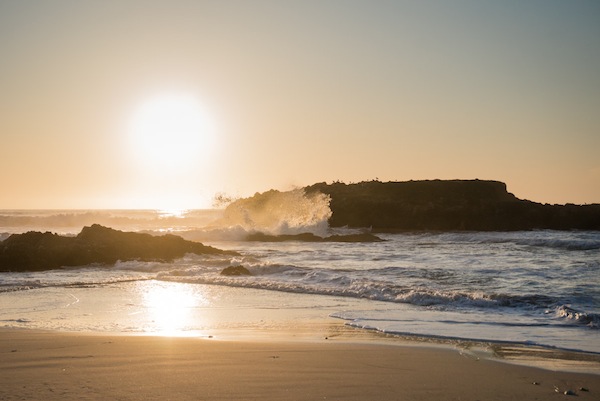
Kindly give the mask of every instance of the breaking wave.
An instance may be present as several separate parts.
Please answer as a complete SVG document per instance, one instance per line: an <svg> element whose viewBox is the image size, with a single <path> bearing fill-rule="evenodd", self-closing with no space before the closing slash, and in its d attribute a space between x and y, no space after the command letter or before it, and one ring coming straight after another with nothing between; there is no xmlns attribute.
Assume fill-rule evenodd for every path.
<svg viewBox="0 0 600 401"><path fill-rule="evenodd" d="M212 240L223 241L233 241L244 240L250 234L260 233L275 236L311 233L322 238L330 234L328 221L332 214L329 196L316 192L308 194L302 188L289 191L272 190L262 193L257 193L251 197L239 199L231 203L223 210L183 210L179 211L157 210L0 210L0 242L12 234L18 234L30 231L48 231L64 235L76 235L83 227L98 224L119 230L141 232L159 235L170 232L189 240L198 241Z"/></svg>
<svg viewBox="0 0 600 401"><path fill-rule="evenodd" d="M330 207L330 196L319 193L306 194L302 188L290 191L283 192L272 190L262 193L258 193L251 197L237 200L229 205L224 211L223 217L214 223L210 228L213 234L230 235L234 237L243 234L259 232L271 235L281 235L307 233L323 236L328 232L328 220L332 214Z"/></svg>
<svg viewBox="0 0 600 401"><path fill-rule="evenodd" d="M226 276L219 274L224 265L225 260L221 260L212 266L197 267L192 265L187 268L161 272L156 276L159 280L200 284L207 284L309 294L357 298L386 302L407 304L439 310L451 309L456 310L477 308L482 310L497 309L517 309L531 311L538 315L552 314L557 320L587 326L593 329L600 329L600 315L576 310L561 303L561 299L539 294L519 295L488 293L481 291L465 291L437 289L425 286L395 285L392 282L363 277L350 277L345 270L327 271L284 264L263 264L259 260L244 257L239 261L230 261L238 266L240 261L250 272L251 276Z"/></svg>
<svg viewBox="0 0 600 401"><path fill-rule="evenodd" d="M594 313L588 313L581 311L576 310L566 305L562 305L555 308L555 313L558 318L563 318L576 323L588 326L588 327L593 328L600 329L600 314Z"/></svg>

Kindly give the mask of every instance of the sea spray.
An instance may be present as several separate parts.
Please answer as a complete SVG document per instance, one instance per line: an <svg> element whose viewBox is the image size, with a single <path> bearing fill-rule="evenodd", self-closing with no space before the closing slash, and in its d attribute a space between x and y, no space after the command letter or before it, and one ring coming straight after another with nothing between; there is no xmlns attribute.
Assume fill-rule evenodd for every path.
<svg viewBox="0 0 600 401"><path fill-rule="evenodd" d="M323 236L327 234L328 228L328 220L332 214L329 204L330 196L319 193L306 194L303 189L295 189L295 190L283 192L272 190L262 193L258 193L251 197L237 200L230 204L225 210L222 218L214 225L224 228L236 229L246 232L260 232L273 235L306 233L307 232Z"/></svg>
<svg viewBox="0 0 600 401"><path fill-rule="evenodd" d="M306 194L303 188L284 192L273 190L263 193L258 193L251 197L232 201L225 210L185 210L178 213L169 213L159 210L62 210L16 211L0 210L0 241L4 240L12 234L30 231L48 231L62 235L76 235L85 226L97 224L125 231L138 231L156 235L172 233L193 241L234 241L245 240L249 234L260 233L271 235L291 235L309 233L323 237L330 234L328 221L332 214L329 195L313 192ZM341 233L338 228L335 233Z"/></svg>

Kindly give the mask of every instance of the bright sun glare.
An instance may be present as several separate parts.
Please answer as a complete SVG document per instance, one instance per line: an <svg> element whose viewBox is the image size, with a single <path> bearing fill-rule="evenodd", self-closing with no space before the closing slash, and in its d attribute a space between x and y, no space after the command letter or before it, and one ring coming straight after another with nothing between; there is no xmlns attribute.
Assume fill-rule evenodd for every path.
<svg viewBox="0 0 600 401"><path fill-rule="evenodd" d="M143 296L143 303L148 310L153 322L153 327L146 329L164 335L181 335L185 328L192 324L191 320L191 310L207 302L201 295L192 291L188 286L176 285L169 283L155 283L147 289Z"/></svg>
<svg viewBox="0 0 600 401"><path fill-rule="evenodd" d="M195 96L184 94L164 94L150 98L139 105L132 117L130 127L130 136L135 155L144 167L152 167L168 173L183 169L192 167L200 162L204 162L211 152L214 141L214 125L206 111Z"/></svg>

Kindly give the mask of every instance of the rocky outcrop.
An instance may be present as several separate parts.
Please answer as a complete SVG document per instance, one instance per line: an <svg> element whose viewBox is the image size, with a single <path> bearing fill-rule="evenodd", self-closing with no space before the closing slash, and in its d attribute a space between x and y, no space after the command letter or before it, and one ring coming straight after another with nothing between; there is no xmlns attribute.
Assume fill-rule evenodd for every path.
<svg viewBox="0 0 600 401"><path fill-rule="evenodd" d="M60 236L52 233L30 232L12 235L0 243L0 271L38 271L70 266L80 266L92 264L112 265L119 260L124 261L130 260L153 261L170 261L189 253L198 254L236 254L235 252L225 251L202 244L198 242L187 241L180 237L173 235L153 236L149 234L119 231L96 224L85 228L75 237Z"/></svg>
<svg viewBox="0 0 600 401"><path fill-rule="evenodd" d="M240 266L229 266L223 269L220 273L221 275L230 276L247 276L252 275L250 271L246 268L244 266L238 265Z"/></svg>
<svg viewBox="0 0 600 401"><path fill-rule="evenodd" d="M600 229L600 204L586 205L547 205L519 199L507 191L505 183L495 181L468 180L434 180L430 181L384 182L375 181L353 184L336 183L330 184L320 183L304 188L307 194L319 192L330 196L330 206L332 213L329 223L331 227L370 227L375 231L430 230L484 230L491 231L510 230L555 229L562 230L575 229L596 230Z"/></svg>

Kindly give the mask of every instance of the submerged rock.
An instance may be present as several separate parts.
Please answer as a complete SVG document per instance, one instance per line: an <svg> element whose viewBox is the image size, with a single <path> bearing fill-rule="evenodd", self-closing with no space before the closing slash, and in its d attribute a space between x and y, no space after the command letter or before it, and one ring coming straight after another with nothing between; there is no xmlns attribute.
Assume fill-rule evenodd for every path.
<svg viewBox="0 0 600 401"><path fill-rule="evenodd" d="M14 234L0 243L0 271L39 271L71 266L79 266L93 264L111 265L119 261L135 260L148 261L170 261L189 253L198 254L226 254L236 255L236 252L222 250L204 245L198 242L187 241L180 237L173 235L153 236L149 234L130 232L125 232L95 224L89 227L84 227L80 233L74 237L62 236L48 232L29 232L22 234Z"/></svg>
<svg viewBox="0 0 600 401"><path fill-rule="evenodd" d="M248 269L243 266L239 265L241 266L231 266L227 267L221 271L220 275L233 276L252 275L252 274Z"/></svg>

